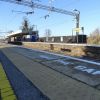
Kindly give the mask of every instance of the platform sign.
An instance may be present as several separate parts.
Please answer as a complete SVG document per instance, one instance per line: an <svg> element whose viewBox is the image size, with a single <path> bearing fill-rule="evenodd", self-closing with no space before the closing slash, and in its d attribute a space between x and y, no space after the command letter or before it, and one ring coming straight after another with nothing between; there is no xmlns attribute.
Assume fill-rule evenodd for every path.
<svg viewBox="0 0 100 100"><path fill-rule="evenodd" d="M81 28L74 28L73 31L80 32Z"/></svg>

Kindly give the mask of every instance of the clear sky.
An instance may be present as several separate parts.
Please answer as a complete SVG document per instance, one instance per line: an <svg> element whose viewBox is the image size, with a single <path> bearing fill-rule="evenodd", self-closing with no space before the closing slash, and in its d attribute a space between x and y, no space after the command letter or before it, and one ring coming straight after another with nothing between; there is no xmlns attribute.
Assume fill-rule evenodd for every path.
<svg viewBox="0 0 100 100"><path fill-rule="evenodd" d="M52 36L67 36L72 34L72 28L75 28L75 21L74 17L69 15L65 15L58 13L50 12L50 13L49 17L45 20L43 16L47 15L49 11L37 9L35 7L34 11L35 13L31 15L20 14L12 12L12 10L21 11L30 11L34 10L30 8L25 6L22 6L14 4L3 2L0 1L0 31L7 31L11 30L15 31L19 30L24 17L28 18L31 25L36 24L39 31L39 35L44 37L45 29L50 29L52 32ZM36 2L45 5L50 5L55 6L53 7L64 9L69 11L73 11L73 9L76 9L80 11L80 27L84 27L85 30L85 34L88 35L96 28L100 27L100 0L51 0L54 1L50 4L49 1L50 0L39 0L42 2L38 2L34 0ZM2 36L3 34L0 33Z"/></svg>

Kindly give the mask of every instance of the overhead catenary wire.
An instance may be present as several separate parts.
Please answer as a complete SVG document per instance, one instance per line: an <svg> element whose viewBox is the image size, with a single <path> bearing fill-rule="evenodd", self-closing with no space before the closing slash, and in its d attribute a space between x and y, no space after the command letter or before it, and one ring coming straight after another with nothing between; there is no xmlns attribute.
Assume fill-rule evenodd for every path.
<svg viewBox="0 0 100 100"><path fill-rule="evenodd" d="M23 13L27 15L32 14L34 14L34 11L26 11L28 12L20 11L13 10L11 11L17 13L22 14Z"/></svg>
<svg viewBox="0 0 100 100"><path fill-rule="evenodd" d="M53 12L61 13L62 14L74 16L78 16L78 13L69 11L62 9L60 9L53 7L41 4L33 2L29 2L20 0L0 0L1 1L12 3L20 5L28 6L28 7L40 9L46 10L50 11L49 10Z"/></svg>
<svg viewBox="0 0 100 100"><path fill-rule="evenodd" d="M49 17L50 17L50 15L52 11L50 10L47 11L49 12L45 15L43 17L45 20ZM51 8L52 6L52 2L55 0L49 0L48 3ZM42 18L42 17L41 17L41 18Z"/></svg>

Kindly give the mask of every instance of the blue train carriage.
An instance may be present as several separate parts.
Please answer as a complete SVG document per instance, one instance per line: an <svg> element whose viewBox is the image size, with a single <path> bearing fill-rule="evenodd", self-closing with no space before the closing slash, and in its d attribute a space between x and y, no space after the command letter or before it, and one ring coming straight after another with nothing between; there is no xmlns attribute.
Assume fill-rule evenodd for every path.
<svg viewBox="0 0 100 100"><path fill-rule="evenodd" d="M31 42L35 42L39 40L39 36L38 31L32 31L34 32L30 33L30 38Z"/></svg>

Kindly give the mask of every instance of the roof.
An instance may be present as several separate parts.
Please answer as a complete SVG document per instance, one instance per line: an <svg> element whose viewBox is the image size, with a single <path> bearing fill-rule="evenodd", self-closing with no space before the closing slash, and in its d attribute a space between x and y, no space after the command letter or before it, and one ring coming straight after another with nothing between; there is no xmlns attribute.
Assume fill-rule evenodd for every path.
<svg viewBox="0 0 100 100"><path fill-rule="evenodd" d="M31 33L27 32L26 32L16 31L18 32L13 32L6 37L14 37L18 36L29 35L33 34L33 35L38 33L38 31L32 31Z"/></svg>

